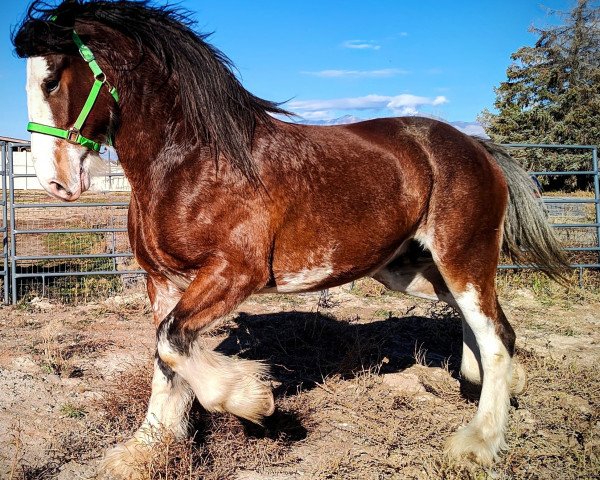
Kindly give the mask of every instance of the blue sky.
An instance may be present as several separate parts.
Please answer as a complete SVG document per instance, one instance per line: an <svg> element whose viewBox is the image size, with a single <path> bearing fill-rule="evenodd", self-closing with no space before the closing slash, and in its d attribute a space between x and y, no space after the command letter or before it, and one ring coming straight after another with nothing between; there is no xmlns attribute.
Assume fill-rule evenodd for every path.
<svg viewBox="0 0 600 480"><path fill-rule="evenodd" d="M548 9L568 10L573 7L574 0L544 0L543 4L534 0L474 1L410 0L304 0L300 1L182 0L180 5L194 12L199 31L214 31L212 42L232 59L238 68L243 84L256 95L275 101L291 100L287 107L309 119L326 119L348 114L363 118L420 113L441 117L450 121L474 121L481 109L493 107L494 87L504 80L511 53L523 45L532 45L537 37L528 32L530 25L545 26L557 21L548 15ZM23 0L4 1L0 27L0 135L28 138L26 131L25 61L14 57L9 39L11 26L17 23L29 2Z"/></svg>

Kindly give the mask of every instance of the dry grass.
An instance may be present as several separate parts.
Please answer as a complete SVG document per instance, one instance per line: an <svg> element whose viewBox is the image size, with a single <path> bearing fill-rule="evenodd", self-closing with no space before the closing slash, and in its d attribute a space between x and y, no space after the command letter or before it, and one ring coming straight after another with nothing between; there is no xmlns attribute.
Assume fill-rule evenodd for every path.
<svg viewBox="0 0 600 480"><path fill-rule="evenodd" d="M23 443L21 437L21 427L18 423L14 428L12 432L9 444L11 451L10 469L8 480L18 479L19 466L22 460L23 448Z"/></svg>
<svg viewBox="0 0 600 480"><path fill-rule="evenodd" d="M228 415L208 415L197 407L192 415L193 439L181 442L169 441L159 449L151 464L144 466L151 479L234 479L239 471L259 472L266 478L277 475L289 478L301 471L305 478L323 479L440 478L550 478L560 469L562 478L591 478L600 471L598 455L599 434L597 425L600 394L597 371L526 350L519 350L518 356L527 367L531 379L528 391L513 404L508 434L509 451L493 469L485 470L475 465L448 462L441 454L445 438L475 413L476 405L461 396L457 380L451 375L457 368L460 329L456 318L447 310L435 308L429 318L419 317L398 318L374 323L342 322L328 315L299 313L250 316L241 315L233 322L231 335L221 343L220 349L249 358L269 358L272 363L279 411L263 428L247 425ZM121 441L141 423L149 393L149 367L131 371L119 379L100 405L109 420L106 435L118 430ZM418 394L398 392L382 381L382 375L406 369L418 375L426 393Z"/></svg>
<svg viewBox="0 0 600 480"><path fill-rule="evenodd" d="M206 414L199 405L195 404L190 417L191 439L178 441L168 438L155 448L151 460L148 464L140 466L148 478L155 480L170 479L194 479L219 480L232 478L238 469L254 470L269 465L282 465L291 461L290 444L305 436L305 430L300 424L298 418L287 411L295 402L284 401L275 415L266 421L264 427L252 425L227 414ZM143 367L136 367L119 376L96 405L102 410L104 422L97 424L98 434L108 441L123 441L130 437L143 420L150 391L150 374L152 366L148 365ZM119 432L118 437L114 439L113 432Z"/></svg>
<svg viewBox="0 0 600 480"><path fill-rule="evenodd" d="M501 298L507 303L517 295L523 293L529 294L533 298L547 305L555 304L567 307L573 303L594 302L600 302L600 270L586 269L580 274L574 269L571 273L565 286L551 280L541 272L529 270L505 271L499 271L496 278L497 287Z"/></svg>
<svg viewBox="0 0 600 480"><path fill-rule="evenodd" d="M552 348L533 348L528 344L518 349L517 356L528 372L529 388L512 403L507 436L509 448L494 467L486 470L472 464L451 462L442 455L443 443L452 432L473 417L477 406L461 388L457 378L461 347L461 323L453 311L439 304L419 303L419 308L383 318L343 318L333 307L330 314L296 311L272 314L240 314L212 333L220 343L217 350L246 358L266 360L271 366L278 411L260 427L248 424L226 414L208 414L195 404L191 417L191 439L184 441L167 441L157 449L150 463L142 467L150 479L298 479L390 479L405 478L486 479L555 478L559 471L561 479L597 478L600 471L600 379L597 366L557 354ZM86 417L75 419L82 427L60 437L45 466L27 470L21 478L31 479L54 478L62 464L72 460L82 463L94 461L109 446L128 439L143 420L150 391L151 364L133 367L111 380L100 400L85 406ZM402 372L418 377L418 389L404 391L385 380ZM579 292L577 298L559 297L554 304L567 305L594 301L595 292ZM516 297L526 286L508 277L501 293ZM536 333L559 331L568 324L555 319L553 326L538 322ZM364 300L368 284L358 295L359 300L378 303L379 296ZM526 310L519 329L533 325ZM540 290L527 290L543 299L554 294ZM579 327L571 324L577 337ZM538 301L535 308L546 308Z"/></svg>
<svg viewBox="0 0 600 480"><path fill-rule="evenodd" d="M114 344L109 340L84 340L81 334L66 334L47 326L44 331L39 342L33 342L32 351L38 357L41 368L43 372L57 375L61 377L70 378L81 376L83 373L78 365L73 360L75 356L84 356L88 358L92 358L100 354Z"/></svg>

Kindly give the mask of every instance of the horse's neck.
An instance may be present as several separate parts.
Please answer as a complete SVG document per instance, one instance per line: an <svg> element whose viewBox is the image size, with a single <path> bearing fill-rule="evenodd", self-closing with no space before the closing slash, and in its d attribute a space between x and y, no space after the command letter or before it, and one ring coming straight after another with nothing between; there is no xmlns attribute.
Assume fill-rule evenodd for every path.
<svg viewBox="0 0 600 480"><path fill-rule="evenodd" d="M207 153L207 149L195 147L183 144L171 143L145 148L148 144L140 143L136 146L126 146L122 149L117 148L117 152L125 173L134 191L145 192L149 193L146 198L160 197L165 191L170 191L173 195L173 189L178 188L181 178L194 178L200 182L204 178L214 175L215 163L213 158Z"/></svg>
<svg viewBox="0 0 600 480"><path fill-rule="evenodd" d="M202 175L203 165L209 163L205 157L209 154L207 149L186 137L182 119L183 115L178 107L168 103L171 96L159 93L151 95L127 95L128 103L124 103L121 110L120 125L115 137L115 146L125 173L134 190L157 189L168 186L169 180L184 164L187 158L194 156L198 160L194 175Z"/></svg>
<svg viewBox="0 0 600 480"><path fill-rule="evenodd" d="M231 164L221 157L215 160L215 151L200 141L194 141L190 136L189 130L184 127L182 107L172 101L175 97L173 93L157 91L152 94L144 95L127 94L122 96L127 100L122 104L119 129L116 133L115 146L125 173L134 191L151 192L146 198L160 197L165 190L176 188L181 185L181 177L192 178L196 185L202 184L207 186L215 181L222 185L227 184L228 188L245 190L248 186ZM261 167L270 168L262 164L265 156L285 161L280 158L289 156L287 144L280 139L287 136L276 121L268 127L257 123L254 135L255 158L259 172ZM132 87L132 92L144 92L142 84ZM291 168L300 169L298 159L293 159ZM257 153L265 149L269 151L268 155ZM281 151L281 156L276 152L278 144ZM271 140L276 136L280 140L276 142ZM278 135L273 135L277 129Z"/></svg>

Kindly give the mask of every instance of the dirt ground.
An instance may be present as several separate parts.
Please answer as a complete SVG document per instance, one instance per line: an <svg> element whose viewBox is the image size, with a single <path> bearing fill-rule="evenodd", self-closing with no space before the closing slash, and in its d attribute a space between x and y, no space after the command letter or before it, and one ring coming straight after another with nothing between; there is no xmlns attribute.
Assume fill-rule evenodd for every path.
<svg viewBox="0 0 600 480"><path fill-rule="evenodd" d="M486 470L467 462L451 463L442 454L444 440L476 413L474 394L459 383L461 328L457 315L445 306L383 291L373 283L363 281L353 289L335 289L326 300L316 293L296 296L259 295L248 300L205 340L222 351L248 358L265 360L271 365L277 412L260 427L249 425L225 414L208 414L197 406L191 415L192 440L166 443L144 469L149 478L265 480L301 479L484 478L600 478L600 296L576 290L556 294L544 288L512 288L503 290L501 301L518 334L518 358L529 374L527 390L512 402L507 438L509 447L495 466ZM0 309L0 479L81 479L104 478L97 467L105 449L131 435L143 416L148 395L154 336L150 312L143 294L134 293L86 305L68 307L40 300Z"/></svg>

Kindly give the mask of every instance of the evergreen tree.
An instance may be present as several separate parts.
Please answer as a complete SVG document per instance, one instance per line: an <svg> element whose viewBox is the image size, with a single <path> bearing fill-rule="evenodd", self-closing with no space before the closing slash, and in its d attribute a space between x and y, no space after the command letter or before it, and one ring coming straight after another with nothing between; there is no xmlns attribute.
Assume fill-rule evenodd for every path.
<svg viewBox="0 0 600 480"><path fill-rule="evenodd" d="M578 0L577 6L569 13L552 12L563 17L563 25L544 28L532 28L538 39L533 47L524 46L511 55L513 62L507 70L507 80L495 89L497 114L484 110L478 119L496 142L530 143L584 144L600 145L600 9L596 0ZM558 169L565 170L590 169L590 156L562 151L551 152L540 150L527 152L523 158L526 167L537 170ZM580 188L582 181L590 181L580 177L576 180Z"/></svg>

